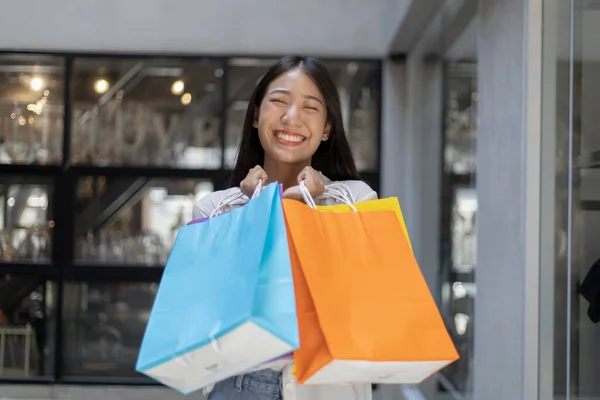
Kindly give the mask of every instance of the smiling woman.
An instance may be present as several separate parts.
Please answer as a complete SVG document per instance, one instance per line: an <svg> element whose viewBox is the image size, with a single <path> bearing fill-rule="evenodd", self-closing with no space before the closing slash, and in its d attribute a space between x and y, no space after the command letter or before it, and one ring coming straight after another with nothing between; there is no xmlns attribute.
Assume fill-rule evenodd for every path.
<svg viewBox="0 0 600 400"><path fill-rule="evenodd" d="M249 102L244 122L237 160L233 173L230 189L211 193L200 200L194 210L194 219L206 218L246 204L256 191L270 182L280 182L284 188L283 196L302 201L303 197L299 192L302 181L317 205L332 205L342 201L354 203L375 199L377 195L368 185L360 181L344 128L339 95L331 76L325 67L312 57L286 57L273 65L258 83ZM304 385L296 387L291 363L282 368L267 369L246 374L218 383L209 396L209 400L270 400L279 399L312 400L320 398L341 398L351 400L371 400L371 385L317 386Z"/></svg>
<svg viewBox="0 0 600 400"><path fill-rule="evenodd" d="M308 165L334 180L358 180L358 174L347 139L343 122L339 94L327 69L313 57L287 57L275 64L260 80L249 103L244 122L237 161L232 177L231 186L239 186L250 169L258 165L266 169L278 170L291 168L299 172ZM277 134L290 136L290 132L303 137L302 145L285 148L277 138ZM279 164L279 168L273 168L275 164Z"/></svg>
<svg viewBox="0 0 600 400"><path fill-rule="evenodd" d="M271 82L267 89L267 94L255 111L253 127L257 128L260 142L265 152L265 161L264 168L274 170L278 162L297 165L302 168L310 164L312 158L321 144L329 139L331 128L324 102L317 86L302 70L300 66L280 76Z"/></svg>
<svg viewBox="0 0 600 400"><path fill-rule="evenodd" d="M340 99L344 124L349 143L359 172L372 173L379 169L379 135L381 72L378 62L371 61L321 60L333 80ZM230 78L226 90L229 101L227 109L225 144L225 167L231 171L235 164L238 145L242 135L242 128L246 111L252 94L257 84L268 70L277 60L271 59L261 59L233 58L228 63L227 74Z"/></svg>

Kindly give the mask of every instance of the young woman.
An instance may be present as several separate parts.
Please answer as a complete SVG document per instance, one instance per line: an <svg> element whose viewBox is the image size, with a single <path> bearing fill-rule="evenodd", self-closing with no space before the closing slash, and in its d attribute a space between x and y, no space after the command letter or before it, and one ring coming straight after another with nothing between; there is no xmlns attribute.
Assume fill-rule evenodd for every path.
<svg viewBox="0 0 600 400"><path fill-rule="evenodd" d="M334 83L326 68L313 57L285 57L270 68L255 88L246 113L236 166L233 172L230 189L209 194L199 201L194 210L194 219L210 216L216 211L224 212L247 203L260 182L263 186L270 182L276 181L284 185L284 197L302 201L299 185L302 180L318 205L338 204L342 198L353 203L376 199L377 195L369 186L360 181L345 133L339 96ZM371 400L371 385L351 385L329 386L295 385L295 379L291 372L291 364L282 367L252 372L220 382L210 390L208 400Z"/></svg>

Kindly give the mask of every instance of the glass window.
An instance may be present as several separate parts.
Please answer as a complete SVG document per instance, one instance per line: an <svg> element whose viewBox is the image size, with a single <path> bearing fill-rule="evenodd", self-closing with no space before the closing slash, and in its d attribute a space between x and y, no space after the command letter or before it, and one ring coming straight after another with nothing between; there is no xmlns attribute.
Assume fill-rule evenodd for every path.
<svg viewBox="0 0 600 400"><path fill-rule="evenodd" d="M341 99L344 122L358 169L364 172L373 172L378 170L378 164L379 150L378 146L381 72L377 64L356 62L325 62L336 82ZM248 106L248 102L257 83L276 60L234 59L231 63L228 85L228 118L227 123L225 160L227 168L232 168L235 162L237 148L241 135L244 117Z"/></svg>
<svg viewBox="0 0 600 400"><path fill-rule="evenodd" d="M344 123L357 166L358 170L362 172L374 172L379 170L379 131L381 87L381 71L378 64L366 62L325 62L337 85L341 100Z"/></svg>
<svg viewBox="0 0 600 400"><path fill-rule="evenodd" d="M449 330L460 356L459 360L444 369L444 374L453 388L462 393L469 393L472 389L472 371L471 366L473 358L474 334L474 304L476 292L475 277L476 253L476 228L477 200L475 188L466 186L456 186L454 190L450 220L450 240L451 246L449 268L444 268L442 272L443 280L442 286L441 307Z"/></svg>
<svg viewBox="0 0 600 400"><path fill-rule="evenodd" d="M223 70L220 62L143 59L139 60L85 58L75 60L72 82L72 157L74 163L105 165L146 165L190 168L217 169L221 167L221 145L220 134L222 98L221 94Z"/></svg>
<svg viewBox="0 0 600 400"><path fill-rule="evenodd" d="M56 285L40 276L11 275L4 274L0 276L0 381L4 378L21 378L37 376L51 375L53 370L55 327L56 293Z"/></svg>
<svg viewBox="0 0 600 400"><path fill-rule="evenodd" d="M16 176L1 176L0 193L0 262L22 262L49 263L51 259L52 228L54 227L54 222L51 218L51 210L50 205L53 193L53 186L45 181L36 178L14 175Z"/></svg>
<svg viewBox="0 0 600 400"><path fill-rule="evenodd" d="M152 266L164 266L178 229L191 220L195 203L203 196L213 191L213 183L209 181L186 179L155 179L142 177L86 176L79 179L77 186L77 199L75 207L75 225L77 241L75 251L77 262L85 264L107 263L120 265L129 264Z"/></svg>
<svg viewBox="0 0 600 400"><path fill-rule="evenodd" d="M64 290L63 318L64 348L64 374L68 376L89 376L134 377L140 376L135 369L139 349L157 290L159 284L153 283L66 283Z"/></svg>
<svg viewBox="0 0 600 400"><path fill-rule="evenodd" d="M477 102L476 81L476 63L453 63L448 66L447 73L447 86L445 133L444 164L446 173L461 174L471 174L475 172L475 151L477 127L477 119L476 106Z"/></svg>
<svg viewBox="0 0 600 400"><path fill-rule="evenodd" d="M248 107L251 96L258 82L276 60L263 59L259 60L255 59L235 59L230 61L230 66L228 76L228 91L226 135L225 160L225 164L227 168L233 168L235 164L237 153L237 149L241 136L245 114Z"/></svg>
<svg viewBox="0 0 600 400"><path fill-rule="evenodd" d="M64 106L63 102L64 96L65 68L63 59L43 56L0 55L0 164L54 164L62 162L62 155Z"/></svg>
<svg viewBox="0 0 600 400"><path fill-rule="evenodd" d="M473 62L459 62L454 61L446 63L445 86L445 114L442 189L441 248L441 301L440 308L461 359L443 369L440 389L446 393L456 391L467 396L473 391L473 372L472 368L474 341L474 305L476 294L475 276L476 262L476 219L478 204L474 176L476 172L475 153L477 112L476 73L477 64Z"/></svg>
<svg viewBox="0 0 600 400"><path fill-rule="evenodd" d="M600 101L600 49L597 44L600 37L600 10L596 1L568 2L553 0L544 3L544 33L542 113L542 162L541 257L542 272L540 279L540 364L547 367L540 370L541 395L558 399L600 399L600 382L597 372L600 368L600 260L600 247L598 241L600 230L600 115L598 108Z"/></svg>
<svg viewBox="0 0 600 400"><path fill-rule="evenodd" d="M462 274L473 274L475 269L476 261L476 218L478 202L477 201L476 189L472 187L457 187L455 190L451 221L452 249L452 272Z"/></svg>

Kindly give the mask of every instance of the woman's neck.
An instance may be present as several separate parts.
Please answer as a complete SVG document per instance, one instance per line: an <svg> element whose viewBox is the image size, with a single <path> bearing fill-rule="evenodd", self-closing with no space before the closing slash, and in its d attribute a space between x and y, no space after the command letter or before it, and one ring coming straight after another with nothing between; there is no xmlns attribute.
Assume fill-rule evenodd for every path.
<svg viewBox="0 0 600 400"><path fill-rule="evenodd" d="M264 170L269 178L269 182L278 182L284 186L284 190L297 185L297 178L300 173L306 166L310 166L310 160L300 163L292 164L277 162L265 157L264 166Z"/></svg>

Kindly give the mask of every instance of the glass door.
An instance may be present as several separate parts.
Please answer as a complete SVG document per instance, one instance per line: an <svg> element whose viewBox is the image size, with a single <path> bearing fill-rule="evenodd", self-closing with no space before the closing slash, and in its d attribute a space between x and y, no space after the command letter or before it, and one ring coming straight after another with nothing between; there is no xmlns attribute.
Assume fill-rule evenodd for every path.
<svg viewBox="0 0 600 400"><path fill-rule="evenodd" d="M544 2L544 52L542 129L542 198L545 203L541 209L542 261L540 304L540 378L541 398L572 399L600 399L600 323L600 217L600 45L600 1L554 0Z"/></svg>

